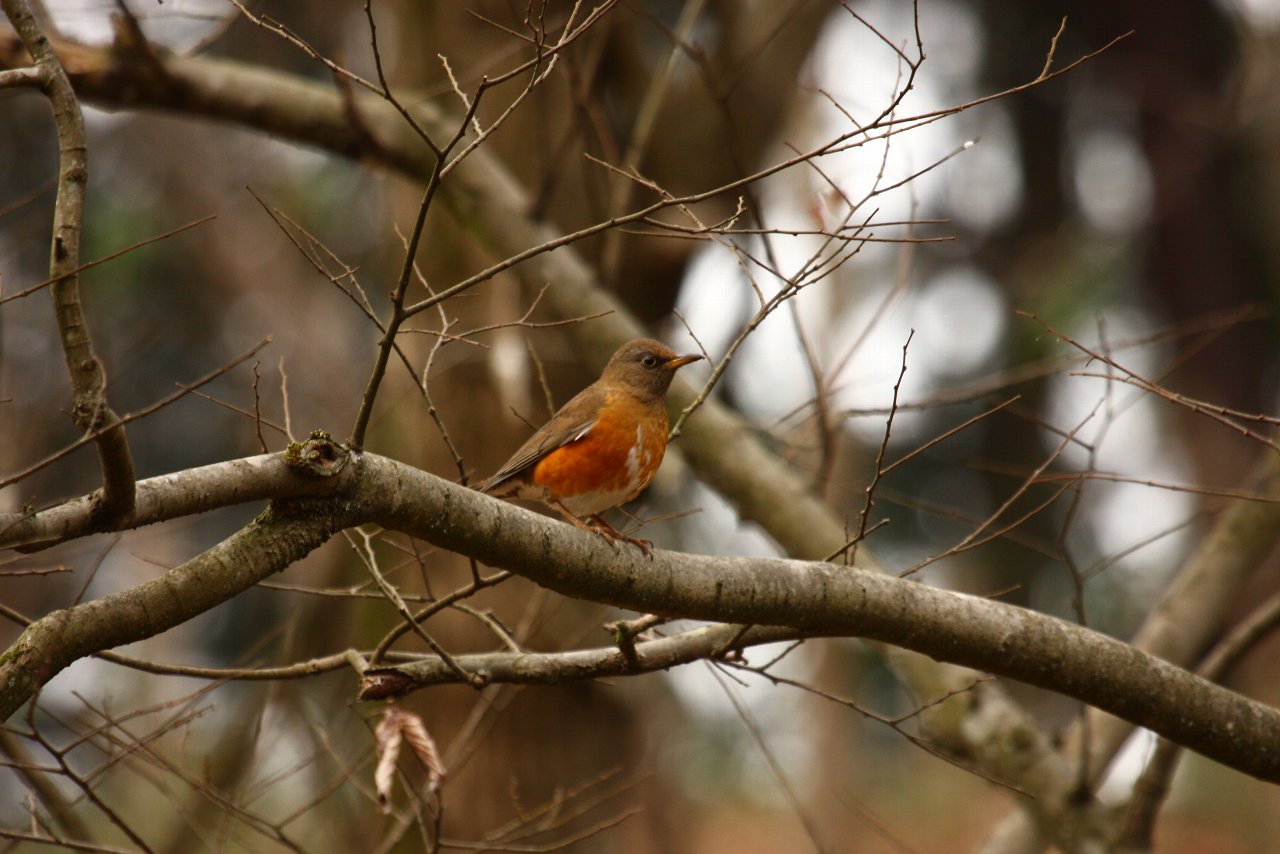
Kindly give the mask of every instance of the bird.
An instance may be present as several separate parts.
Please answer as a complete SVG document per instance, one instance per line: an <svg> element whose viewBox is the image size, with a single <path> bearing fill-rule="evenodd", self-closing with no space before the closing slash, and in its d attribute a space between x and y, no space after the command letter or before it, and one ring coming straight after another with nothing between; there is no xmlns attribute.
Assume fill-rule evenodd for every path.
<svg viewBox="0 0 1280 854"><path fill-rule="evenodd" d="M700 354L680 355L654 339L640 338L625 344L612 355L599 379L574 396L523 444L500 469L480 485L479 490L495 497L540 501L552 507L576 527L596 532L612 545L619 541L635 545L650 559L652 542L621 533L599 516L604 511L633 500L649 485L664 458L669 428L665 397L677 369L703 358Z"/></svg>

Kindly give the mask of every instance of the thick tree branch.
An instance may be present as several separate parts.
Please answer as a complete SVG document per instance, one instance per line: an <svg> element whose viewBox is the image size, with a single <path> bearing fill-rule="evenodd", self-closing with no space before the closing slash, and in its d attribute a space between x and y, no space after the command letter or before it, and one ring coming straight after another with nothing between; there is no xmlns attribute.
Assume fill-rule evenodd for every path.
<svg viewBox="0 0 1280 854"><path fill-rule="evenodd" d="M1001 675L1071 696L1156 732L1224 764L1266 780L1280 783L1280 713L1106 636L1036 612L855 568L792 560L711 557L656 551L652 560L551 519L496 500L386 458L366 454L345 464L334 452L329 467L352 470L352 486L340 496L275 505L272 513L208 552L138 588L48 615L32 624L0 661L0 713L7 717L43 683L76 658L152 635L193 617L311 551L337 529L372 522L521 574L556 592L635 610L730 623L790 627L808 632L857 636L901 646L934 658Z"/></svg>
<svg viewBox="0 0 1280 854"><path fill-rule="evenodd" d="M1119 847L1123 852L1154 851L1153 839L1155 823L1159 810L1170 792L1170 782L1182 753L1181 746L1162 737L1133 790L1133 796L1127 806L1127 819ZM1250 652L1256 649L1259 642L1273 633L1280 622L1280 594L1273 596L1223 638L1205 658L1196 672L1205 679L1218 680Z"/></svg>
<svg viewBox="0 0 1280 854"><path fill-rule="evenodd" d="M1192 553L1132 641L1142 651L1186 667L1196 662L1221 631L1224 618L1241 589L1280 540L1280 503L1234 499L1223 508L1210 531ZM1095 714L1090 726L1090 780L1099 780L1133 728L1127 723ZM1244 490L1259 495L1280 498L1280 453L1266 449ZM1072 742L1080 737L1078 732L1071 733Z"/></svg>
<svg viewBox="0 0 1280 854"><path fill-rule="evenodd" d="M7 719L46 682L71 663L90 654L148 638L193 619L295 562L328 540L336 530L332 517L321 513L296 518L278 511L255 521L215 547L155 579L131 589L67 609L55 611L32 623L0 658L0 717Z"/></svg>
<svg viewBox="0 0 1280 854"><path fill-rule="evenodd" d="M116 520L109 530L126 530L254 501L334 495L345 482L322 468L311 468L316 477L298 477L298 465L282 454L271 454L234 460L143 480L137 483L137 501L133 514ZM50 546L103 530L96 521L93 496L85 496L30 514L0 514L0 547L28 550ZM299 460L316 445L314 439L296 447Z"/></svg>
<svg viewBox="0 0 1280 854"><path fill-rule="evenodd" d="M344 526L326 503L294 500L275 502L268 512L218 545L165 574L129 590L49 614L29 625L0 659L0 720L6 719L56 674L78 658L153 636L195 618L308 554ZM269 458L260 457L207 467L202 478L219 500L228 502L237 495L231 478L254 473L267 482L295 481L300 495L348 470L348 456L338 453L325 435L316 433L309 441ZM146 507L159 521L167 509L195 501L212 510L207 498L194 495L182 478L156 478L148 482ZM92 501L87 498L58 507L57 522L68 528L96 525L98 514Z"/></svg>

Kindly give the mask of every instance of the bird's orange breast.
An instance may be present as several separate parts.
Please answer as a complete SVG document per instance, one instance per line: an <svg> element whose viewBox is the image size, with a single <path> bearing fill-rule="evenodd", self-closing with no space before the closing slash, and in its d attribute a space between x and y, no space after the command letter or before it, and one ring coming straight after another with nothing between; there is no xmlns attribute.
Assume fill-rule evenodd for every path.
<svg viewBox="0 0 1280 854"><path fill-rule="evenodd" d="M596 422L586 436L550 452L532 469L531 480L576 515L596 514L633 499L650 483L662 461L667 440L668 422L664 403L649 405L619 393L610 393L598 414Z"/></svg>

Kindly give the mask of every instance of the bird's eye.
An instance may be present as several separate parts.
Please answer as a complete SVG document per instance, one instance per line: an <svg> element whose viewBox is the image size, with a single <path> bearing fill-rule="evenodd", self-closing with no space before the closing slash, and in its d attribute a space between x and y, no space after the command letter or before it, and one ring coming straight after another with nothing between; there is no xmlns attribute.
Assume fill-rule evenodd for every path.
<svg viewBox="0 0 1280 854"><path fill-rule="evenodd" d="M644 355L641 360L642 364L647 367L650 368L656 367L658 363L657 357L651 353Z"/></svg>

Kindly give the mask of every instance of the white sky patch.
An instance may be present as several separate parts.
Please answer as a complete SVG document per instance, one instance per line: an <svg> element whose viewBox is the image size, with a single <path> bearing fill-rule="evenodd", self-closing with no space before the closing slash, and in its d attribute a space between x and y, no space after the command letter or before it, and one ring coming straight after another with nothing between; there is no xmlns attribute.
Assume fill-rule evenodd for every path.
<svg viewBox="0 0 1280 854"><path fill-rule="evenodd" d="M1156 736L1150 730L1139 728L1132 733L1116 756L1097 791L1098 799L1105 804L1118 806L1128 801L1133 794L1133 787L1155 748Z"/></svg>
<svg viewBox="0 0 1280 854"><path fill-rule="evenodd" d="M916 364L928 372L945 377L963 377L980 369L994 355L1004 336L1009 314L1002 294L994 282L982 272L972 267L950 267L924 286L916 305L914 323L917 333L913 346Z"/></svg>
<svg viewBox="0 0 1280 854"><path fill-rule="evenodd" d="M902 369L903 347L911 337L911 343L907 353L907 367L899 393L899 401L918 400L926 396L935 385L936 377L920 354L923 344L914 314L919 300L909 293L873 323L868 332L867 327L892 288L891 282L882 281L867 289L858 303L831 320L830 339L839 358L865 333L865 339L855 352L844 375L837 379L832 397L834 405L841 410L887 409L892 405L894 388ZM865 443L879 443L884 435L885 414L850 419L847 424ZM895 432L900 436L909 434L915 424L928 415L914 411L901 411L895 417Z"/></svg>
<svg viewBox="0 0 1280 854"><path fill-rule="evenodd" d="M718 358L732 342L742 322L756 309L755 300L732 253L718 244L708 243L689 260L675 307L711 355ZM684 325L676 323L667 339L669 344L682 353L694 343L684 331Z"/></svg>
<svg viewBox="0 0 1280 854"><path fill-rule="evenodd" d="M861 205L849 223L899 221L933 215L945 202L958 167L985 147L975 179L991 186L972 216L988 223L1010 215L1022 190L1015 177L1000 183L982 175L998 170L1016 176L1009 124L1001 111L992 111L991 144L985 142L901 187L876 196L869 193L907 178L964 145L973 123L935 122L909 132L822 157L813 168L799 167L765 181L760 194L767 227L797 229L838 226L848 214L845 198ZM888 407L901 365L903 345L913 327L918 327L902 391L903 399L920 399L945 376L953 376L987 359L1004 331L1003 305L977 272L965 271L938 280L920 296L902 298L875 324L847 369L836 380L835 404L842 408ZM903 63L893 49L849 14L834 11L801 78L803 89L824 91L859 122L876 118L905 81ZM902 249L898 244L867 244L840 271L800 295L795 309L827 372L864 332L893 283ZM782 308L753 334L728 379L749 415L763 422L788 414L811 399L814 392L789 308ZM759 306L732 252L710 243L690 264L677 307L706 346L718 356ZM964 6L941 1L922 12L923 35L929 56L897 116L920 114L945 106L959 74L970 75L981 55L977 24ZM815 147L854 129L848 117L815 91L809 112L794 125L768 157L775 161ZM857 11L910 56L915 55L914 26L910 5L872 0ZM775 237L769 241L782 276L795 275L823 244L823 237ZM883 417L854 420L853 425L869 441L878 441L883 431ZM757 282L767 298L779 286L774 275L756 270ZM902 226L872 226L877 238L912 234ZM751 241L750 252L764 258L760 240ZM918 416L901 413L903 429Z"/></svg>
<svg viewBox="0 0 1280 854"><path fill-rule="evenodd" d="M972 131L976 142L964 155L952 161L947 170L944 202L947 215L959 224L980 233L988 232L1000 226L1016 213L1024 192L1023 177L1015 133L1007 112L1001 104L990 104L975 112L962 114L965 129Z"/></svg>
<svg viewBox="0 0 1280 854"><path fill-rule="evenodd" d="M95 703L111 701L112 710L119 711L121 701L135 702L138 698L134 691L139 687L133 683L131 674L122 676L123 668L92 657L84 657L71 663L43 686L40 692L40 703L62 714L83 712L84 706L76 693ZM103 686L113 686L115 690L103 690Z"/></svg>
<svg viewBox="0 0 1280 854"><path fill-rule="evenodd" d="M1082 442L1096 447L1093 461L1081 445L1071 444L1059 459L1055 469L1095 470L1164 483L1192 484L1195 477L1180 447L1169 440L1171 435L1163 423L1167 404L1127 384L1111 382L1110 400L1099 404L1108 393L1107 379L1062 373L1050 382L1046 417L1058 430L1071 431L1097 406L1097 414L1074 434ZM1163 531L1192 512L1195 504L1188 493L1133 483L1091 482L1087 486L1086 516L1099 554L1114 555ZM1125 559L1123 565L1140 569L1168 566L1185 545L1185 530L1161 538ZM1141 376L1153 377L1165 350L1148 345L1112 353L1113 360ZM1146 330L1141 313L1114 311L1106 316L1107 339L1115 343L1134 338ZM1096 350L1097 332L1071 330L1071 336ZM1079 364L1072 372L1103 373L1107 367L1097 362ZM1042 439L1046 450L1057 446L1062 437L1045 431ZM1157 585L1166 578L1148 579L1147 585Z"/></svg>
<svg viewBox="0 0 1280 854"><path fill-rule="evenodd" d="M858 122L870 122L883 111L906 80L907 68L895 52L870 30L848 14L834 13L818 42L802 80L808 85L825 92ZM964 142L952 122L935 122L885 140L874 139L861 146L821 158L818 165L854 202L863 198L879 182L880 186L895 183L927 166ZM874 0L859 6L858 12L911 58L916 55L911 4ZM907 219L912 215L913 201L930 204L946 182L937 170L914 180L909 187L877 197L871 207L880 209L877 219ZM944 96L936 82L940 71L927 59L911 90L896 114L900 117L944 108ZM787 140L804 147L853 131L849 117L819 95L814 97L815 112L808 140ZM825 181L817 177L812 184L817 191L826 193ZM924 33L927 51L932 50L928 32Z"/></svg>
<svg viewBox="0 0 1280 854"><path fill-rule="evenodd" d="M528 382L532 367L523 339L515 335L505 334L493 335L490 344L491 350L489 356L488 363L502 390L500 399L514 401L522 411L528 408L529 396L527 392Z"/></svg>
<svg viewBox="0 0 1280 854"><path fill-rule="evenodd" d="M155 43L179 52L195 47L230 16L238 16L239 12L225 0L167 0L161 3L129 1L129 7L138 20L148 38ZM74 40L89 44L106 44L114 39L110 17L117 12L114 4L93 0L51 0L46 5L60 32Z"/></svg>
<svg viewBox="0 0 1280 854"><path fill-rule="evenodd" d="M926 0L920 4L920 26L928 57L927 66L930 74L953 81L972 81L979 72L985 49L985 33L968 5L947 0ZM900 11L910 9L910 3L885 2L880 4Z"/></svg>
<svg viewBox="0 0 1280 854"><path fill-rule="evenodd" d="M96 140L94 134L117 129L134 121L134 116L124 111L115 112L99 108L81 101L81 107L87 132L90 136L90 148L93 156L97 157L97 149L94 144Z"/></svg>
<svg viewBox="0 0 1280 854"><path fill-rule="evenodd" d="M1105 375L1109 369L1103 363L1091 360L1064 342L1053 355L1078 355L1081 361L1069 371L1061 372L1051 380L1046 415L1051 424L1063 431L1077 430L1075 436L1085 444L1097 444L1105 431L1106 443L1137 447L1122 456L1134 465L1145 465L1149 457L1161 456L1149 437L1158 435L1159 428L1150 397L1134 387L1117 382L1112 382L1110 403L1099 404L1108 390L1104 376L1079 376L1085 374ZM1094 323L1066 330L1066 334L1095 352L1108 353L1116 363L1140 376L1151 377L1167 353L1167 349L1149 345L1111 351L1111 347L1149 332L1149 324L1142 312L1113 309L1105 314L1103 328L1107 344L1099 343L1100 331ZM1067 448L1061 459L1062 464L1080 467L1088 464L1087 452L1076 443ZM1046 448L1054 447L1062 440L1059 435L1046 432L1043 439ZM1079 426L1096 406L1099 410L1089 422ZM1104 444L1099 452L1108 452Z"/></svg>
<svg viewBox="0 0 1280 854"><path fill-rule="evenodd" d="M686 507L697 507L699 512L665 523L666 527L679 526L681 548L689 553L779 557L784 556L777 544L755 524L743 521L733 506L718 493L696 480L690 480Z"/></svg>
<svg viewBox="0 0 1280 854"><path fill-rule="evenodd" d="M54 0L47 4L48 11L58 29L64 36L86 44L100 44L109 42L113 36L109 16L103 12L108 7L98 0Z"/></svg>
<svg viewBox="0 0 1280 854"><path fill-rule="evenodd" d="M1086 134L1074 149L1073 188L1079 207L1091 224L1104 232L1127 232L1138 228L1145 222L1152 205L1152 179L1148 164L1136 141L1131 135L1102 128Z"/></svg>
<svg viewBox="0 0 1280 854"><path fill-rule="evenodd" d="M781 418L812 399L815 391L802 352L795 339L794 327L784 307L779 316L771 317L745 342L737 357L736 370L729 376L734 388L741 393L742 404L748 415L766 422Z"/></svg>
<svg viewBox="0 0 1280 854"><path fill-rule="evenodd" d="M1103 555L1117 555L1152 538L1156 538L1124 558L1116 567L1121 571L1130 570L1126 583L1132 587L1135 599L1140 600L1155 596L1166 587L1181 558L1185 556L1189 531L1181 528L1162 536L1155 536L1171 529L1177 520L1188 518L1197 508L1192 496L1187 492L1153 487L1138 483L1094 484L1088 506L1090 524L1095 536L1096 545ZM1171 466L1172 470L1161 474L1177 475L1184 466ZM1184 474L1177 482L1188 483L1193 482Z"/></svg>
<svg viewBox="0 0 1280 854"><path fill-rule="evenodd" d="M1248 26L1264 33L1280 28L1280 0L1219 0L1220 5L1241 17Z"/></svg>

